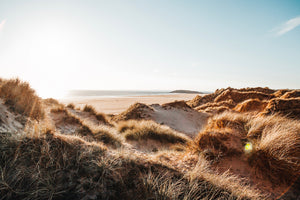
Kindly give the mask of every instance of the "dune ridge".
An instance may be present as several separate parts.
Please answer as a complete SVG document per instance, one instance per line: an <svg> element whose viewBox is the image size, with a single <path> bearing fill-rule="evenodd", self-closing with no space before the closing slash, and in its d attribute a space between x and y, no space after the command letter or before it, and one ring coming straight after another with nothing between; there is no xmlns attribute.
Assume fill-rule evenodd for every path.
<svg viewBox="0 0 300 200"><path fill-rule="evenodd" d="M0 195L2 199L206 199L297 199L300 194L297 184L300 171L300 161L299 90L273 90L268 88L220 89L210 94L197 96L193 99L186 101L177 101L161 104L150 104L136 103L121 113L114 115L107 115L89 105L80 108L76 103L65 105L54 99L40 99L28 84L17 80L0 80L0 173ZM10 82L14 83L9 89L3 90ZM28 89L18 93L25 84ZM33 100L39 103L29 105ZM25 102L19 110L20 102Z"/></svg>

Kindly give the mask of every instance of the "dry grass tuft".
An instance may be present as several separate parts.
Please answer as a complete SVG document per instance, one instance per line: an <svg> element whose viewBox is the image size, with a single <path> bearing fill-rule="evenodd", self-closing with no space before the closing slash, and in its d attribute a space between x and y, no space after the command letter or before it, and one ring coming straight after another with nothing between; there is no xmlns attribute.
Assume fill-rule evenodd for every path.
<svg viewBox="0 0 300 200"><path fill-rule="evenodd" d="M258 99L248 99L241 103L236 106L233 110L235 110L239 112L254 112L252 111L260 112L264 110L268 103L267 101L262 101Z"/></svg>
<svg viewBox="0 0 300 200"><path fill-rule="evenodd" d="M9 108L13 111L32 118L35 119L42 119L44 116L44 111L41 100L27 82L23 82L18 79L12 79L8 80L2 80L0 83L0 96L4 101L5 104L9 106Z"/></svg>
<svg viewBox="0 0 300 200"><path fill-rule="evenodd" d="M60 104L56 99L50 98L46 98L48 99L44 99L43 102L44 103L47 105L51 106L52 105L56 105L56 106Z"/></svg>
<svg viewBox="0 0 300 200"><path fill-rule="evenodd" d="M277 113L279 113L283 115L285 115L292 118L296 118L300 119L300 98L290 98L286 99L276 98L269 101L268 104L262 114L269 115Z"/></svg>
<svg viewBox="0 0 300 200"><path fill-rule="evenodd" d="M93 127L77 116L73 114L65 109L62 111L64 115L62 119L63 123L73 124L77 124L79 127L79 129L77 129L76 133L82 136L86 136L90 139L98 141L105 143L103 144L111 145L114 147L118 147L122 146L122 143L120 139L116 137L112 130L113 129L102 127L103 126Z"/></svg>
<svg viewBox="0 0 300 200"><path fill-rule="evenodd" d="M211 184L207 185L207 181L199 185L201 189L201 187L214 187L214 189L208 190L215 197L211 199L219 199L221 195L225 198L222 199L266 199L266 196L259 191L254 189L250 187L248 183L243 179L227 172L219 174L214 171L210 170L210 164L204 157L200 156L197 164L194 169L186 174L186 177L192 182L194 182L200 179L208 181ZM202 199L201 194L202 193L198 193L195 197L195 199ZM220 190L221 187L224 190Z"/></svg>
<svg viewBox="0 0 300 200"><path fill-rule="evenodd" d="M271 180L274 182L281 182L279 181L289 182L300 173L300 125L298 120L293 120L289 119L279 116L269 116L267 117L260 117L254 120L251 120L249 124L251 128L249 131L249 136L255 135L255 148L250 157L249 158L249 163L261 171Z"/></svg>
<svg viewBox="0 0 300 200"><path fill-rule="evenodd" d="M67 108L74 109L75 109L75 105L73 103L69 103L67 106Z"/></svg>
<svg viewBox="0 0 300 200"><path fill-rule="evenodd" d="M58 113L56 114L61 113L67 114L67 111L63 105L59 105L55 107L50 110L51 113Z"/></svg>
<svg viewBox="0 0 300 200"><path fill-rule="evenodd" d="M104 124L108 124L112 125L108 122L110 121L108 120L106 115L103 113L98 113L93 106L89 105L85 105L85 107L83 109L84 112L87 112L94 116L95 116L95 118L99 121L103 122Z"/></svg>
<svg viewBox="0 0 300 200"><path fill-rule="evenodd" d="M285 93L279 98L285 98L283 99L292 98L296 98L300 97L300 90L292 90L294 91L289 91Z"/></svg>
<svg viewBox="0 0 300 200"><path fill-rule="evenodd" d="M235 90L231 90L229 89L225 91L213 100L216 102L218 102L225 101L231 99L236 103L239 103L248 99L252 99L267 100L272 98L273 96L274 95L267 94L260 92L255 91L243 92Z"/></svg>
<svg viewBox="0 0 300 200"><path fill-rule="evenodd" d="M84 112L89 112L91 114L95 115L97 113L94 107L90 105L85 105L83 109Z"/></svg>
<svg viewBox="0 0 300 200"><path fill-rule="evenodd" d="M260 115L260 117L237 113L227 112L210 119L206 128L199 134L195 140L196 148L208 155L213 159L224 156L231 156L233 152L236 155L247 157L249 165L254 167L264 176L274 183L286 182L287 183L300 173L300 126L298 121L275 115L265 117ZM245 155L242 153L246 142L252 142L253 148L249 154Z"/></svg>
<svg viewBox="0 0 300 200"><path fill-rule="evenodd" d="M131 105L127 110L117 115L112 118L115 121L124 121L134 119L134 120L149 119L152 112L153 112L153 108L152 108L145 104L140 103L136 103L132 105ZM145 114L146 113L148 114Z"/></svg>
<svg viewBox="0 0 300 200"><path fill-rule="evenodd" d="M131 121L121 122L119 123L117 128L119 132L124 134L124 137L128 140L145 140L150 139L159 141L163 143L169 143L173 144L176 143L180 143L184 144L191 140L186 136L185 135L172 130L168 127L160 125L152 121L148 121L144 120L140 121L129 120Z"/></svg>

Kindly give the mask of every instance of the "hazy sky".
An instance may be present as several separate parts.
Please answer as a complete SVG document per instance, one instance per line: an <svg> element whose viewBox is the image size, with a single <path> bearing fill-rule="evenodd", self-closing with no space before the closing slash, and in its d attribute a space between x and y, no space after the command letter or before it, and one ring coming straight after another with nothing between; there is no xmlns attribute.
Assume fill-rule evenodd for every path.
<svg viewBox="0 0 300 200"><path fill-rule="evenodd" d="M57 96L62 90L71 89L93 89L162 90L187 89L211 91L223 87L232 87L267 86L273 88L299 88L300 84L300 1L282 0L253 0L249 1L231 0L183 1L171 0L115 0L100 1L85 0L79 1L47 0L24 0L20 1L8 0L0 0L0 76L5 78L18 77L29 82L38 92L42 96Z"/></svg>

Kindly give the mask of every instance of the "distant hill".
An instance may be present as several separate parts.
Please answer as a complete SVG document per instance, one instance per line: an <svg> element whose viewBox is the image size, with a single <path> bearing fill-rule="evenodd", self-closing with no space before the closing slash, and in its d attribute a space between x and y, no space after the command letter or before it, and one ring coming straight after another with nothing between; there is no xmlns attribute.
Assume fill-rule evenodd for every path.
<svg viewBox="0 0 300 200"><path fill-rule="evenodd" d="M180 93L195 94L205 94L203 92L188 90L176 90L169 92L172 93Z"/></svg>

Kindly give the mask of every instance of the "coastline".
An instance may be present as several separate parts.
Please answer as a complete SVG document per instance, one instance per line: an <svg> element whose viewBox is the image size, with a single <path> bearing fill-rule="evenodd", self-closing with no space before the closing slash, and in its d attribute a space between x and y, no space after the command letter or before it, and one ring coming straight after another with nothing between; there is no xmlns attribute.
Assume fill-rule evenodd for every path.
<svg viewBox="0 0 300 200"><path fill-rule="evenodd" d="M129 108L132 104L139 102L139 103L150 104L161 104L168 103L174 101L186 100L190 100L200 94L164 94L162 95L155 95L133 96L110 97L77 97L71 98L59 99L60 102L67 105L67 104L72 103L77 107L81 108L87 104L93 106L99 112L101 112L107 114L118 114L124 111Z"/></svg>

